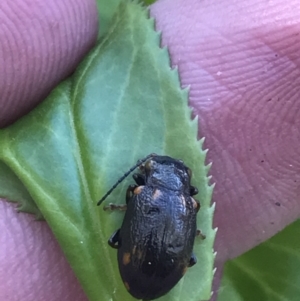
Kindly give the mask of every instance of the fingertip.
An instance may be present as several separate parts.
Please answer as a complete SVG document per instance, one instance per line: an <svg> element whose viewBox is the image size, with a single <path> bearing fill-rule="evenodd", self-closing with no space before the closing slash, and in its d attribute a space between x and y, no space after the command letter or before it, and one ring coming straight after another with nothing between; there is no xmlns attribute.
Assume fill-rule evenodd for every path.
<svg viewBox="0 0 300 301"><path fill-rule="evenodd" d="M73 72L78 64L95 43L98 32L98 15L95 0L55 0L48 2L43 2L36 0L18 1L4 1L1 6L0 13L1 22L0 29L1 42L0 61L1 68L0 81L0 128L8 125L28 112L47 96L50 91L61 81Z"/></svg>

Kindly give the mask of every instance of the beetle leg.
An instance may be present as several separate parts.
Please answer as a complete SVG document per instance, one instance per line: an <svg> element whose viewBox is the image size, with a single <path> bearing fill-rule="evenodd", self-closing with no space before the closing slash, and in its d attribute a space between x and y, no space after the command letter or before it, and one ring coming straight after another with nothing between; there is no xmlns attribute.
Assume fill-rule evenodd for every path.
<svg viewBox="0 0 300 301"><path fill-rule="evenodd" d="M130 185L129 185L127 189L126 196L126 204L129 204L127 203L131 200L134 190L134 189L138 187L138 185L134 184Z"/></svg>
<svg viewBox="0 0 300 301"><path fill-rule="evenodd" d="M107 211L108 210L113 211L117 210L122 211L126 211L127 207L127 204L117 204L109 203L107 206L103 207L103 210Z"/></svg>
<svg viewBox="0 0 300 301"><path fill-rule="evenodd" d="M193 196L197 194L199 193L197 192L199 192L197 188L193 186L190 186L190 195Z"/></svg>
<svg viewBox="0 0 300 301"><path fill-rule="evenodd" d="M140 186L145 185L145 176L141 174L133 174L133 178L139 187Z"/></svg>
<svg viewBox="0 0 300 301"><path fill-rule="evenodd" d="M117 231L112 234L108 241L109 246L111 246L113 248L118 249L120 246L119 242L120 240L119 233L120 235L120 229L117 230Z"/></svg>
<svg viewBox="0 0 300 301"><path fill-rule="evenodd" d="M197 212L198 212L201 206L200 207L200 202L197 200L193 198L190 199L192 199L193 207L196 211Z"/></svg>
<svg viewBox="0 0 300 301"><path fill-rule="evenodd" d="M191 267L197 263L197 259L194 253L192 253L191 258L190 258L188 267Z"/></svg>
<svg viewBox="0 0 300 301"><path fill-rule="evenodd" d="M200 231L202 230L197 229L196 234L196 236L201 238L202 240L206 238L206 236Z"/></svg>

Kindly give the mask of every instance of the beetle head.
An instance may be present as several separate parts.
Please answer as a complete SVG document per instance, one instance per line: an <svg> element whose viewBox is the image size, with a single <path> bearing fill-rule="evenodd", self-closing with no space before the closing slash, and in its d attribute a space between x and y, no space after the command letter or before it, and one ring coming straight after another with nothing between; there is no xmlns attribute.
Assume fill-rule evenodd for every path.
<svg viewBox="0 0 300 301"><path fill-rule="evenodd" d="M152 157L157 156L155 153L154 153L147 155L147 156L140 160L138 160L137 164L136 164L132 167L120 178L119 179L106 193L98 202L97 205L99 206L111 193L128 175L138 167L142 165L147 160Z"/></svg>
<svg viewBox="0 0 300 301"><path fill-rule="evenodd" d="M142 171L146 176L146 182L155 184L160 185L172 190L185 190L189 191L191 175L191 170L184 164L182 160L175 159L167 156L154 156L146 162L142 170Z"/></svg>

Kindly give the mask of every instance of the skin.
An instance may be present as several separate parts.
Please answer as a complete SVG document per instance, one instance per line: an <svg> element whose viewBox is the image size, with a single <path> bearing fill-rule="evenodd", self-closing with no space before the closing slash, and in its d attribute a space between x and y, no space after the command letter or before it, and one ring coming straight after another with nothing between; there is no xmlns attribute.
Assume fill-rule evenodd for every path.
<svg viewBox="0 0 300 301"><path fill-rule="evenodd" d="M173 66L178 66L183 87L190 85L190 105L201 117L199 123L199 137L206 137L205 146L209 151L207 161L213 163L211 170L212 182L216 183L213 200L217 203L214 224L219 229L215 246L218 255L216 261L217 271L213 290L218 288L224 262L241 254L272 236L297 218L300 212L300 166L299 157L300 141L299 137L300 103L300 61L299 48L300 13L298 0L249 1L243 0L206 1L192 0L161 0L151 7L151 14L156 17L158 29L163 32L163 45L168 45ZM57 83L70 74L87 51L92 47L97 35L97 17L95 3L91 0L52 0L43 8L38 0L27 0L21 11L21 0L9 1L3 0L0 6L0 36L6 42L0 52L0 125L4 126L20 117L42 100ZM7 279L0 282L0 300L15 301L42 300L87 300L63 254L45 222L35 222L30 215L15 213L14 205L0 201L0 279ZM31 17L35 12L42 17L38 22Z"/></svg>

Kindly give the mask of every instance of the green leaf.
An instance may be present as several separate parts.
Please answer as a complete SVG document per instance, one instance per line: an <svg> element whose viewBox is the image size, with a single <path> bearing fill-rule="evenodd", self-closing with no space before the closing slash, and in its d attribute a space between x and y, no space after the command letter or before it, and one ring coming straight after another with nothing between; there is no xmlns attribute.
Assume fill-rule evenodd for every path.
<svg viewBox="0 0 300 301"><path fill-rule="evenodd" d="M98 9L99 20L100 26L98 37L100 38L103 37L110 27L114 16L118 9L119 4L125 0L108 0L110 1L104 0L96 0Z"/></svg>
<svg viewBox="0 0 300 301"><path fill-rule="evenodd" d="M219 292L218 301L251 301L255 300L274 301L299 301L300 291L299 285L300 281L300 242L299 238L300 234L300 219L267 241L239 257L226 263L223 277Z"/></svg>
<svg viewBox="0 0 300 301"><path fill-rule="evenodd" d="M144 4L148 5L152 4L158 0L143 0Z"/></svg>
<svg viewBox="0 0 300 301"><path fill-rule="evenodd" d="M113 18L118 9L119 5L121 1L125 2L130 0L109 0L111 1L103 0L96 0L98 9L99 20L100 24L100 28L98 36L98 38L102 38L107 32L112 24ZM145 5L149 5L152 4L158 0L141 0Z"/></svg>
<svg viewBox="0 0 300 301"><path fill-rule="evenodd" d="M97 201L115 182L121 175L139 159L150 153L166 154L183 160L194 172L193 182L200 192L198 196L202 206L198 216L198 226L206 236L205 240L196 239L195 248L198 264L191 268L177 286L167 295L159 300L177 301L182 300L196 301L209 299L213 272L213 244L215 232L212 228L213 209L210 205L213 186L209 186L207 175L209 167L204 164L206 151L202 150L202 141L197 141L197 119L191 120L191 111L187 106L187 90L181 90L177 70L171 69L167 50L159 48L160 35L154 31L154 21L148 19L148 12L135 2L121 3L112 27L99 45L87 57L72 77L54 90L45 102L21 120L10 127L0 132L0 157L22 182L32 197L51 228L90 300L134 300L125 289L118 272L116 251L107 245L108 238L121 224L124 215L119 212L108 213L96 206ZM108 197L107 202L125 203L125 189L132 180L128 178Z"/></svg>
<svg viewBox="0 0 300 301"><path fill-rule="evenodd" d="M0 161L0 197L4 198L12 202L16 202L20 204L18 208L19 211L30 213L35 215L37 219L42 219L41 213L25 187L15 174L11 170L7 165Z"/></svg>

